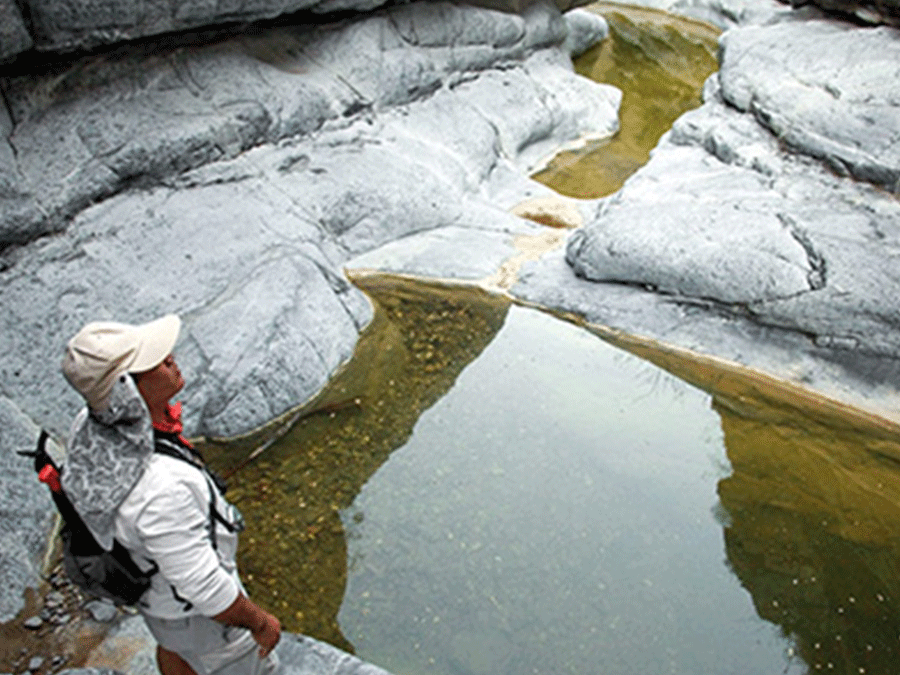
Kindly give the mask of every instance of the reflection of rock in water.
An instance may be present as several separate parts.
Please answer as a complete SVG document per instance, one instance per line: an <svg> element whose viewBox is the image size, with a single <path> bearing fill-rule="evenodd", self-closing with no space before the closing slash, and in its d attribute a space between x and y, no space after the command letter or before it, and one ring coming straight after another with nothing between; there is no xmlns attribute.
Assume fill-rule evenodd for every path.
<svg viewBox="0 0 900 675"><path fill-rule="evenodd" d="M244 513L249 525L241 543L239 562L251 596L278 615L288 631L302 632L352 651L352 647L341 633L336 619L346 584L347 551L345 534L338 512L350 505L362 486L395 449L407 440L421 412L435 403L451 387L462 369L489 344L505 320L508 302L474 289L445 289L418 283L394 281L377 277L358 282L377 305L374 319L360 341L353 359L313 407L356 397L362 404L329 415L308 416L261 457L237 472L229 494ZM239 463L247 444L205 449L215 465L224 470Z"/></svg>
<svg viewBox="0 0 900 675"><path fill-rule="evenodd" d="M758 616L776 625L795 642L795 656L808 663L810 672L894 675L900 653L900 432L896 425L782 381L683 350L635 337L598 330L606 339L712 394L714 407L720 415L731 472L718 486L727 558L732 570L751 594Z"/></svg>
<svg viewBox="0 0 900 675"><path fill-rule="evenodd" d="M718 492L731 521L725 529L726 552L731 567L752 596L759 616L781 627L783 632L794 639L798 655L816 672L889 674L897 671L900 617L900 466L886 456L897 455L897 443L869 436L862 432L835 429L801 417L790 418L777 411L756 407L749 418L720 398L715 408L721 413L725 440L734 474L720 482Z"/></svg>

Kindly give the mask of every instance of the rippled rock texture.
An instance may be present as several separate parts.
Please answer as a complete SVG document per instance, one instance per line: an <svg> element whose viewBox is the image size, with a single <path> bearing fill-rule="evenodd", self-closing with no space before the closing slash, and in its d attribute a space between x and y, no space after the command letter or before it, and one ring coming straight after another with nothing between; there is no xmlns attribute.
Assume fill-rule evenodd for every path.
<svg viewBox="0 0 900 675"><path fill-rule="evenodd" d="M185 320L177 354L188 384L183 394L189 435L229 436L249 431L313 397L351 354L372 310L364 295L346 280L342 267L350 258L419 232L452 231L457 240L485 244L466 248L467 274L490 275L508 254L512 237L541 229L507 212L524 195L548 191L528 179L527 172L562 143L587 135L603 136L615 132L620 91L574 75L568 53L602 38L606 24L597 17L565 18L554 4L540 1L517 13L431 2L410 4L328 24L254 26L236 35L123 45L91 55L27 68L19 61L0 78L0 301L4 308L0 338L0 411L11 421L0 430L4 462L17 463L13 450L31 445L39 424L61 439L81 402L60 376L59 361L65 341L87 320L108 319L137 322L173 310ZM23 495L4 504L1 535L16 544L0 548L0 614L8 620L21 604L23 589L36 583L51 502L22 462L22 469L8 474Z"/></svg>
<svg viewBox="0 0 900 675"><path fill-rule="evenodd" d="M563 48L567 25L554 5L534 4L524 16L445 4L410 5L341 26L279 28L198 47L163 50L139 47L83 60L68 69L6 79L11 131L2 176L9 188L0 198L0 229L7 244L0 289L6 311L3 334L5 393L41 422L61 432L77 401L57 374L56 354L81 323L99 316L131 320L173 309L187 322L179 352L188 376L186 405L191 433L231 435L252 429L315 393L352 351L358 330L369 320L368 302L344 280L339 267L349 257L415 232L453 225L464 228L515 230L525 226L485 194L485 185L526 181L524 170L569 138L615 131L619 91L575 77Z"/></svg>
<svg viewBox="0 0 900 675"><path fill-rule="evenodd" d="M45 52L60 52L85 49L107 44L213 26L234 26L241 23L272 19L285 15L303 12L320 15L340 13L366 13L387 4L386 0L231 0L227 2L212 2L193 0L142 2L135 0L0 0L0 61L11 58L32 47ZM498 0L481 3L482 6L509 11L521 10L523 5L515 0ZM559 10L569 9L572 5L560 0Z"/></svg>
<svg viewBox="0 0 900 675"><path fill-rule="evenodd" d="M708 88L706 106L681 118L648 165L621 192L599 205L596 218L569 241L568 259L576 273L587 279L647 286L680 302L696 301L716 304L722 311L750 315L759 323L792 329L809 336L815 343L840 345L871 354L899 356L897 278L892 269L900 222L900 204L896 198L900 145L900 67L900 43L893 28L856 28L826 18L771 26L734 29L722 38L722 69Z"/></svg>

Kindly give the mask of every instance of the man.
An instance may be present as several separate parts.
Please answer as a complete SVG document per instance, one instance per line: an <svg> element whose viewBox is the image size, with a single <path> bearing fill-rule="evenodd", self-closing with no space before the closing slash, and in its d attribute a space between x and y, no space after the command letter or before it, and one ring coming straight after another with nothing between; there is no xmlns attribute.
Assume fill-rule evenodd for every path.
<svg viewBox="0 0 900 675"><path fill-rule="evenodd" d="M244 675L277 673L279 662L272 651L281 636L279 620L249 600L239 579L235 560L238 532L244 527L239 512L224 499L218 479L205 469L201 457L181 435L180 404L171 405L169 400L183 388L184 380L171 353L180 332L180 319L174 314L140 325L96 321L87 325L69 341L62 366L65 377L88 403L73 423L62 480L65 491L96 539L108 550L116 538L143 569L159 568L137 606L158 643L157 660L162 675Z"/></svg>

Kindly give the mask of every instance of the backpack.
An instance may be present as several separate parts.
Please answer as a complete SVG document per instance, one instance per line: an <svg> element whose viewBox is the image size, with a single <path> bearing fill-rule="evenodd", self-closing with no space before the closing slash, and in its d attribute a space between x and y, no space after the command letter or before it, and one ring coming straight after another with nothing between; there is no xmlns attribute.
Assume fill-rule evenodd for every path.
<svg viewBox="0 0 900 675"><path fill-rule="evenodd" d="M152 568L146 571L137 566L127 549L114 539L112 549L108 551L101 546L77 512L62 488L60 478L62 470L45 450L49 435L45 430L41 430L35 451L18 451L21 456L32 457L39 480L48 485L51 495L63 522L60 534L63 556L63 566L70 581L89 594L110 600L117 605L136 605L146 590L150 587L152 577L160 568L151 560ZM198 465L176 450L177 442L154 437L154 452L186 462L201 471L207 479L210 490L209 515L211 545L217 547L214 523L218 522L231 532L243 530L243 519L237 509L231 506L231 519L226 518L216 510L214 488L222 495L226 490L225 482L215 473L204 466Z"/></svg>
<svg viewBox="0 0 900 675"><path fill-rule="evenodd" d="M48 432L41 430L35 451L18 451L20 455L33 457L35 470L40 481L48 485L54 502L63 522L60 534L63 552L63 565L67 575L74 584L89 594L110 600L117 605L135 605L150 585L152 576L159 570L155 564L150 570L144 571L136 565L128 551L115 539L111 551L103 549L80 517L62 488L60 481L60 469L46 451Z"/></svg>

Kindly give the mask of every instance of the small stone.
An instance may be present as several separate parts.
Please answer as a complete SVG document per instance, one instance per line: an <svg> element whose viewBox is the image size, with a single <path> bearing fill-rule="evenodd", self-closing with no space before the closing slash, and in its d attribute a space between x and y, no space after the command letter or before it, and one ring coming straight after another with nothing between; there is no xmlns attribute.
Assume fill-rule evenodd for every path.
<svg viewBox="0 0 900 675"><path fill-rule="evenodd" d="M33 616L26 620L23 624L24 627L31 630L35 630L41 627L44 621L38 616Z"/></svg>
<svg viewBox="0 0 900 675"><path fill-rule="evenodd" d="M94 600L86 604L85 608L90 614L95 621L106 623L110 622L117 617L118 611L116 607L110 603L98 600Z"/></svg>
<svg viewBox="0 0 900 675"><path fill-rule="evenodd" d="M61 605L64 601L64 597L62 593L58 591L52 591L47 594L45 598L45 602L46 606L55 607Z"/></svg>
<svg viewBox="0 0 900 675"><path fill-rule="evenodd" d="M28 665L28 670L31 672L35 672L40 669L44 662L43 657L35 656L30 659Z"/></svg>

